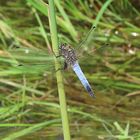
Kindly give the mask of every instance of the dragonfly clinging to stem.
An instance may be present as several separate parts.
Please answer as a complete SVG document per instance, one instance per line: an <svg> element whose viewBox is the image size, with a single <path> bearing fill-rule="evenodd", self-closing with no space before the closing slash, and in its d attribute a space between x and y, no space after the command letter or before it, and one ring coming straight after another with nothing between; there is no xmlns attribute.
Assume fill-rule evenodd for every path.
<svg viewBox="0 0 140 140"><path fill-rule="evenodd" d="M73 70L76 74L84 87L89 94L90 96L95 97L94 93L87 79L82 71L80 66L78 62L77 56L75 51L71 46L66 44L62 44L61 46L60 44L59 50L60 54L64 59L64 61L65 65L64 63L65 69L67 66L71 66ZM92 27L88 33L85 38L80 44L77 48L80 48L84 43L87 39L91 33L94 28L95 30L95 26L92 26Z"/></svg>
<svg viewBox="0 0 140 140"><path fill-rule="evenodd" d="M95 97L94 93L89 83L81 69L77 59L76 53L74 49L68 45L66 44L62 44L59 49L60 49L60 55L64 57L65 69L67 66L71 66L73 70L76 74L83 85L85 89L86 89L90 96Z"/></svg>
<svg viewBox="0 0 140 140"><path fill-rule="evenodd" d="M76 74L84 87L89 94L90 96L95 97L94 93L89 83L81 69L79 63L78 64L78 59L76 54L76 50L78 48L80 48L85 41L85 39L86 41L88 37L93 29L95 29L95 27L92 27L91 30L90 30L82 43L80 43L80 46L76 47L76 49L75 49L70 46L71 45L64 44L60 45L59 49L60 57L61 55L64 59L64 68L68 67L66 66L71 66L73 70ZM47 57L48 63L49 61ZM42 59L42 58L43 57L39 58ZM49 65L50 67L50 62ZM39 52L38 53L39 55Z"/></svg>

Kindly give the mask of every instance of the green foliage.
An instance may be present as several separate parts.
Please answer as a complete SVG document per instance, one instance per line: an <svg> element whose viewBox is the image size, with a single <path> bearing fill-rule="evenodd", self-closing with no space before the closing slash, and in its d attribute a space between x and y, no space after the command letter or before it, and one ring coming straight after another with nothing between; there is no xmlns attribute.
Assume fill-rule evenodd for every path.
<svg viewBox="0 0 140 140"><path fill-rule="evenodd" d="M63 72L65 88L67 95L68 108L71 130L71 134L74 139L88 140L93 139L116 139L120 140L125 139L140 140L140 126L138 122L140 114L139 112L140 92L140 53L139 49L140 31L139 25L140 21L140 15L139 2L135 4L135 0L129 0L115 1L109 0L105 1L99 0L94 1L90 0L73 0L63 1L57 0L55 1L59 43L65 42L75 47L84 39L91 28L96 25L96 27L78 51L79 55L83 51L79 61L82 68L93 88L96 94L96 100L92 99L87 95L74 74L70 71ZM56 71L54 65L50 31L48 19L48 4L40 0L34 0L20 1L22 0L7 1L1 0L0 9L0 98L1 103L0 114L0 118L1 122L0 127L1 134L0 139L35 139L43 138L48 139L53 136L57 139L59 135L62 135L61 123L58 119L60 116L60 107L58 103L58 98L56 82L54 76ZM59 61L63 63L64 60Z"/></svg>

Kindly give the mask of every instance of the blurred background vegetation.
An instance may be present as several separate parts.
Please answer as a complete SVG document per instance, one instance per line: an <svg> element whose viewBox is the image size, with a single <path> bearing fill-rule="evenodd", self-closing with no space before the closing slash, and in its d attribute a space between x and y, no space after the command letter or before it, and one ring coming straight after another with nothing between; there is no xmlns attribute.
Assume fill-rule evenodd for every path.
<svg viewBox="0 0 140 140"><path fill-rule="evenodd" d="M95 139L104 140L122 140L120 139L140 140L140 47L140 0L134 0L75 0L63 1L55 0L59 39L60 44L65 42L76 48L82 42L93 24L97 27L92 31L90 35L77 52L79 57L80 64L87 78L91 84L96 95L96 99L91 98L86 92L72 70L63 71L64 81L67 100L71 135L73 140L91 140ZM55 72L52 68L54 63L52 57L51 48L50 33L47 15L47 0L43 0L46 4L39 0L0 0L0 106L0 139L5 140L14 140L12 139L28 140L37 139L58 140L62 139L63 134L60 113Z"/></svg>

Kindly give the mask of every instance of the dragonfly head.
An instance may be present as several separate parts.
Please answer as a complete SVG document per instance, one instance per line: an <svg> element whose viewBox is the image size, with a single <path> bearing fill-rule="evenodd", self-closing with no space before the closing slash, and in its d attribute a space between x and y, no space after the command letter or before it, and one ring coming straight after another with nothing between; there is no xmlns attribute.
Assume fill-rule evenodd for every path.
<svg viewBox="0 0 140 140"><path fill-rule="evenodd" d="M59 49L60 55L65 56L66 56L67 52L72 49L68 44L64 43L65 44L60 45Z"/></svg>
<svg viewBox="0 0 140 140"><path fill-rule="evenodd" d="M69 47L70 47L68 44L64 43L60 45L59 48L61 50L67 50L68 48Z"/></svg>

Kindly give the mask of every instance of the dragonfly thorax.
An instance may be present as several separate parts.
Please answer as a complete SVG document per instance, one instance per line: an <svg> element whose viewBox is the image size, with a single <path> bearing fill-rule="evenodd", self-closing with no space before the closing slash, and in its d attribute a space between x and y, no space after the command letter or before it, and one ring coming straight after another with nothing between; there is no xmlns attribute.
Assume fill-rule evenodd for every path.
<svg viewBox="0 0 140 140"><path fill-rule="evenodd" d="M69 65L74 65L77 60L77 57L75 52L73 48L66 44L62 44L59 49L60 49L60 54L63 58L64 56L65 62Z"/></svg>

